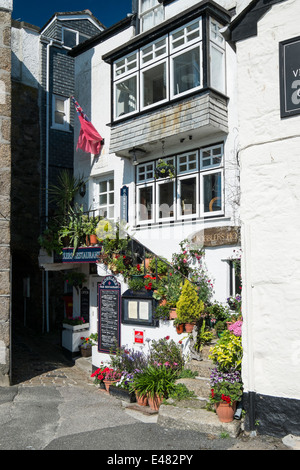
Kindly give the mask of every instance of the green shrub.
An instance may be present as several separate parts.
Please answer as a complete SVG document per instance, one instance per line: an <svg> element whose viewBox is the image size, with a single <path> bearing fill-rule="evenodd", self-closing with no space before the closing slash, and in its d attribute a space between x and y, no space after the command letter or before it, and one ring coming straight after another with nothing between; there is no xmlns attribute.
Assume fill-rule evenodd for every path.
<svg viewBox="0 0 300 470"><path fill-rule="evenodd" d="M177 316L178 320L182 323L191 323L195 322L200 319L202 311L204 310L204 306L203 302L199 299L196 288L187 280L186 280L182 288L181 294L176 306L177 308Z"/></svg>
<svg viewBox="0 0 300 470"><path fill-rule="evenodd" d="M229 330L225 330L222 335L218 342L211 350L209 357L218 367L219 371L227 371L231 369L241 371L241 366L243 353L242 346L242 338L234 335Z"/></svg>

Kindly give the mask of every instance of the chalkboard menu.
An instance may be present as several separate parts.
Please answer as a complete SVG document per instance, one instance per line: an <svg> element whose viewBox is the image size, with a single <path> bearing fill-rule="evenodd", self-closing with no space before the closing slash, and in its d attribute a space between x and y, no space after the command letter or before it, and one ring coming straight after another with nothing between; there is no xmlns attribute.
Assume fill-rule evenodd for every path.
<svg viewBox="0 0 300 470"><path fill-rule="evenodd" d="M81 294L80 298L81 304L81 315L84 319L87 324L89 321L89 307L90 301L89 290L87 287L83 287L81 290Z"/></svg>
<svg viewBox="0 0 300 470"><path fill-rule="evenodd" d="M281 116L282 118L295 115L300 113L300 37L290 39L279 43L279 54L280 76L280 94Z"/></svg>
<svg viewBox="0 0 300 470"><path fill-rule="evenodd" d="M120 339L121 297L121 288L119 283L114 276L107 276L98 287L98 352L109 353L114 350L120 346Z"/></svg>

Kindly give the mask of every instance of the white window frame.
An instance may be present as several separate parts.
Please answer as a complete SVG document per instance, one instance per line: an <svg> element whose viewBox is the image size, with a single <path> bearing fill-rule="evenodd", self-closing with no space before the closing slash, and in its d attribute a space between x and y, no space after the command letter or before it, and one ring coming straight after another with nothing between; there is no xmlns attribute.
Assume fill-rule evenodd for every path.
<svg viewBox="0 0 300 470"><path fill-rule="evenodd" d="M201 44L202 42L202 17L201 17L194 20L185 25L180 27L175 30L172 31L169 36L170 46L170 54L172 54L183 49L184 49L197 43ZM189 35L193 33L188 33L188 28L197 22L198 22L199 35L198 37L191 40L189 40ZM183 43L178 46L174 46L174 42L175 40L174 35L181 31L182 29L183 33Z"/></svg>
<svg viewBox="0 0 300 470"><path fill-rule="evenodd" d="M200 173L197 172L193 173L185 174L182 176L178 177L177 184L177 219L179 220L190 219L199 217L199 174ZM187 214L182 214L181 195L181 182L185 180L191 178L195 178L196 180L196 211L195 213Z"/></svg>
<svg viewBox="0 0 300 470"><path fill-rule="evenodd" d="M144 225L151 224L155 222L155 185L153 181L152 183L148 183L137 185L136 186L136 214L137 224L140 225ZM144 220L140 219L140 205L141 207L140 198L140 190L143 189L148 188L151 187L152 189L152 197L151 208L152 218L150 219L146 219Z"/></svg>
<svg viewBox="0 0 300 470"><path fill-rule="evenodd" d="M171 55L170 58L170 99L176 98L190 93L203 88L203 66L202 47L202 43L197 44L193 44L190 48L181 49L177 52ZM182 92L174 93L174 59L198 47L199 53L199 61L200 67L199 74L200 76L199 85L188 89Z"/></svg>
<svg viewBox="0 0 300 470"><path fill-rule="evenodd" d="M199 151L197 150L193 151L191 151L181 154L177 155L177 175L183 175L189 173L198 172L199 170L199 166L198 162L199 158ZM193 163L188 161L188 157L192 155L195 155L196 159L195 158L196 168L194 169L190 169L188 164ZM180 164L180 158L186 156L187 158L187 163L186 161L187 169L185 170L181 170L179 167L185 163Z"/></svg>
<svg viewBox="0 0 300 470"><path fill-rule="evenodd" d="M114 220L115 218L115 183L114 185L114 189L109 191L108 182L112 180L114 181L114 174L107 174L95 180L94 192L95 206L95 210L98 211L99 215L101 215L101 211L104 208L108 209L107 210L107 215L106 219L110 220ZM106 194L107 196L107 203L105 204L100 204L100 195L102 194ZM100 183L103 183L106 182L106 191L100 193ZM114 196L114 202L110 204L109 197L109 196L112 192ZM114 213L113 217L109 217L109 210L112 206L113 207Z"/></svg>
<svg viewBox="0 0 300 470"><path fill-rule="evenodd" d="M140 68L148 67L150 65L167 57L169 52L169 45L168 36L166 35L155 41L140 49ZM143 60L146 56L149 56L152 55L152 58L148 61L144 63ZM165 52L160 55L156 55L158 51L162 50L165 46ZM164 40L166 45L162 46L158 46L159 43L163 41ZM146 53L148 54L144 54L144 53L147 49L151 49L152 50Z"/></svg>
<svg viewBox="0 0 300 470"><path fill-rule="evenodd" d="M218 168L200 172L200 217L211 216L209 217L224 215L224 173L223 168ZM218 173L221 175L221 199L222 197L221 206L221 210L217 211L204 211L204 183L203 181L205 176L212 175L210 174L215 174Z"/></svg>
<svg viewBox="0 0 300 470"><path fill-rule="evenodd" d="M117 120L130 116L139 112L139 102L140 98L139 97L140 93L139 88L139 81L138 72L122 77L120 80L114 82L114 119ZM117 102L117 85L129 79L133 78L134 76L136 79L136 109L128 113L117 116L117 108L116 110Z"/></svg>
<svg viewBox="0 0 300 470"><path fill-rule="evenodd" d="M213 145L201 148L200 151L200 170L203 171L207 171L211 169L222 167L224 164L224 145L225 144L221 143L219 144ZM221 148L221 159L220 163L215 163L214 165L213 161L210 165L206 166L203 166L203 152L208 150L212 151L217 148ZM212 153L210 158L212 159L213 157Z"/></svg>
<svg viewBox="0 0 300 470"><path fill-rule="evenodd" d="M158 24L155 20L155 15L157 10L161 9L163 13L163 17L166 17L165 16L165 9L163 4L161 3L157 3L152 7L151 7L146 10L142 11L142 0L139 0L139 12L140 28L141 32L143 32L147 31L152 28ZM151 26L145 28L143 22L145 16L150 14L152 13L153 22L152 20L151 25ZM163 19L162 21L164 21L164 18Z"/></svg>
<svg viewBox="0 0 300 470"><path fill-rule="evenodd" d="M144 67L140 72L140 85L141 89L140 98L140 110L148 109L167 102L169 101L169 70L167 58L166 59L159 61L153 63L147 67ZM165 64L166 82L166 98L163 99L154 103L147 105L144 104L144 73L151 69L152 69L162 64Z"/></svg>
<svg viewBox="0 0 300 470"><path fill-rule="evenodd" d="M70 102L69 98L57 94L53 94L52 97L52 123L51 128L57 130L65 131L69 131L70 133ZM63 101L64 105L64 110L63 114L64 116L64 120L63 124L62 124L55 122L56 104L57 99L58 100Z"/></svg>
<svg viewBox="0 0 300 470"><path fill-rule="evenodd" d="M137 184L143 183L151 181L154 181L155 177L155 165L154 161L149 161L151 162L140 163L142 164L137 165ZM145 174L145 178L141 179L139 177L139 170L144 167L145 167L144 174ZM147 177L147 173L149 172L152 171L152 175L153 174L151 177ZM146 168L147 164L149 167L150 165L152 166L152 170L148 170Z"/></svg>
<svg viewBox="0 0 300 470"><path fill-rule="evenodd" d="M74 47L80 43L80 36L85 38L86 41L90 37L78 31L68 27L64 27L63 25L62 30L62 39L63 47L69 50L70 50L73 48L64 44L64 33L65 31L69 31L75 34L76 38L76 43L73 47Z"/></svg>
<svg viewBox="0 0 300 470"><path fill-rule="evenodd" d="M114 74L114 80L118 81L122 78L128 75L130 75L137 71L138 71L139 65L139 54L138 50L137 50L114 62L113 66ZM124 64L123 69L124 67L124 72L117 74L118 69L117 65L123 60L124 60ZM131 69L131 65L135 62L136 62L136 66L132 68ZM134 56L135 54L135 60L130 61L130 58Z"/></svg>
<svg viewBox="0 0 300 470"><path fill-rule="evenodd" d="M157 181L156 186L155 202L156 208L156 222L162 222L171 221L175 220L176 212L176 183L174 179L172 180L169 178L165 178ZM167 217L159 217L160 208L159 201L159 195L160 187L165 184L169 184L167 183L172 183L173 185L173 216Z"/></svg>

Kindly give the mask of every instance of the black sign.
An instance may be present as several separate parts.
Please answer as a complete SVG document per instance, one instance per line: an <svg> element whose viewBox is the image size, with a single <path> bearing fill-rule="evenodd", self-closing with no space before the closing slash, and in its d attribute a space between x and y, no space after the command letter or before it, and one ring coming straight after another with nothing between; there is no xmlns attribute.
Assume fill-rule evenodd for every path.
<svg viewBox="0 0 300 470"><path fill-rule="evenodd" d="M281 117L286 117L300 114L300 37L281 42L279 45L280 78L280 97Z"/></svg>
<svg viewBox="0 0 300 470"><path fill-rule="evenodd" d="M99 352L108 353L115 351L116 347L120 347L120 329L121 307L121 290L120 285L114 276L107 276L99 286L98 289L98 350Z"/></svg>
<svg viewBox="0 0 300 470"><path fill-rule="evenodd" d="M89 290L87 287L83 287L81 290L81 298L80 296L81 304L81 316L84 318L85 322L89 323L89 306L90 302L89 301L90 297L89 294Z"/></svg>

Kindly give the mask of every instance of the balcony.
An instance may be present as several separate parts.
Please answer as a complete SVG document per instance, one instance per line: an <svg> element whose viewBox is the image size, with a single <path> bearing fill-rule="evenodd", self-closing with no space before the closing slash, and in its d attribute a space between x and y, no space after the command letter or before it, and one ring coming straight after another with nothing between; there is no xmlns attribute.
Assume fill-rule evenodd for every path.
<svg viewBox="0 0 300 470"><path fill-rule="evenodd" d="M212 135L225 136L228 132L228 118L227 101L226 97L211 90L209 90L204 93L145 114L141 114L135 117L122 122L113 124L111 132L110 152L115 154L120 157L131 157L130 150L135 147L141 147L146 153L155 152L161 152L163 140L169 150L172 149L177 150L179 142L183 139L187 139L191 136L200 139Z"/></svg>

